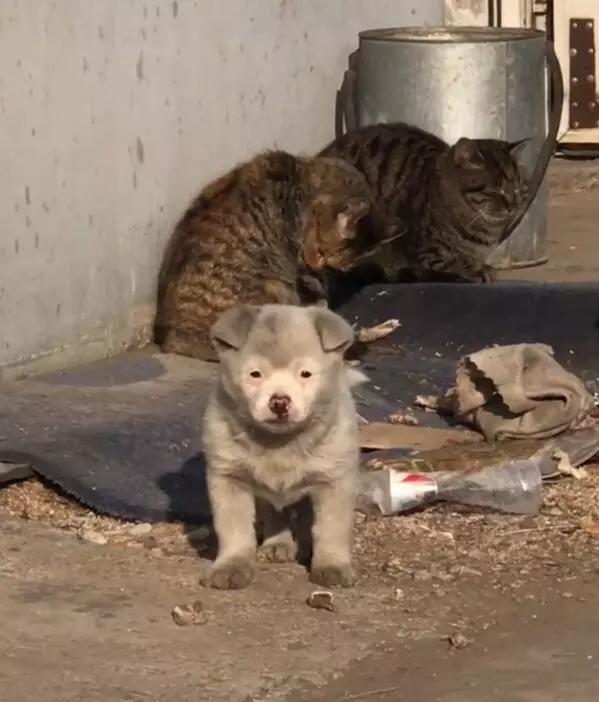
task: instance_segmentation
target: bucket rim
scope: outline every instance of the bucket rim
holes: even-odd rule
[[[456,44],[520,41],[535,39],[547,39],[543,31],[530,28],[525,28],[466,26],[406,26],[404,27],[389,27],[365,30],[358,33],[359,39],[369,41],[417,43]]]

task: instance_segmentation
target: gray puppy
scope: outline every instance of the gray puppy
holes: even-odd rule
[[[285,509],[308,497],[313,510],[311,581],[326,586],[351,586],[355,579],[351,564],[352,525],[359,466],[358,423],[350,387],[367,379],[344,364],[343,353],[353,343],[353,328],[339,316],[325,308],[267,305],[261,307],[243,306],[227,310],[211,328],[211,339],[220,359],[220,378],[206,410],[203,431],[204,447],[207,460],[207,481],[219,551],[209,576],[209,584],[220,589],[240,589],[250,584],[254,572],[257,543],[254,525],[257,499],[264,524],[264,539],[261,549],[269,560],[282,562],[294,559],[297,551]]]

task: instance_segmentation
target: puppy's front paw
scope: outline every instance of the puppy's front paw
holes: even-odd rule
[[[225,560],[221,562],[216,561],[211,570],[208,577],[208,585],[217,589],[242,589],[248,586],[253,579],[254,571],[254,566],[253,561],[240,557]]]
[[[325,587],[337,587],[335,586],[348,587],[354,585],[356,581],[356,576],[350,564],[344,565],[325,565],[313,567],[310,574],[310,581],[318,585]]]

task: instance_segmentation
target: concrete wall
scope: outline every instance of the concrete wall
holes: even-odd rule
[[[445,23],[449,25],[484,26],[489,26],[489,0],[444,0],[445,6]],[[494,22],[496,26],[511,27],[526,27],[531,26],[533,4],[533,0],[504,0],[500,3],[495,0],[494,5]],[[497,18],[499,4],[501,17]],[[565,5],[569,3],[557,3],[557,5]],[[588,0],[592,4],[596,0]]]
[[[444,0],[4,0],[0,6],[0,150],[2,166],[0,285],[0,363],[7,377],[15,366],[32,371],[103,356],[146,340],[153,316],[156,274],[165,240],[191,197],[210,179],[261,148],[277,146],[293,151],[314,150],[333,135],[333,98],[349,52],[357,46],[357,30],[379,26],[441,22]]]
[[[444,12],[444,17],[446,25],[471,26],[488,26],[488,0],[444,0],[445,11]]]

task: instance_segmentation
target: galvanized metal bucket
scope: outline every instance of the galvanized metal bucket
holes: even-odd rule
[[[552,47],[542,32],[528,29],[465,27],[371,29],[359,34],[359,49],[350,56],[350,65],[338,96],[336,116],[336,132],[376,123],[401,121],[423,128],[451,144],[461,137],[502,139],[513,142],[523,139],[529,140],[520,157],[530,177],[534,196],[513,223],[511,234],[497,249],[489,262],[496,268],[512,268],[536,265],[547,261],[547,221],[548,187],[544,180],[545,171],[554,149],[563,98],[563,88],[560,67]],[[548,64],[551,81],[552,101],[548,112],[546,72]]]

